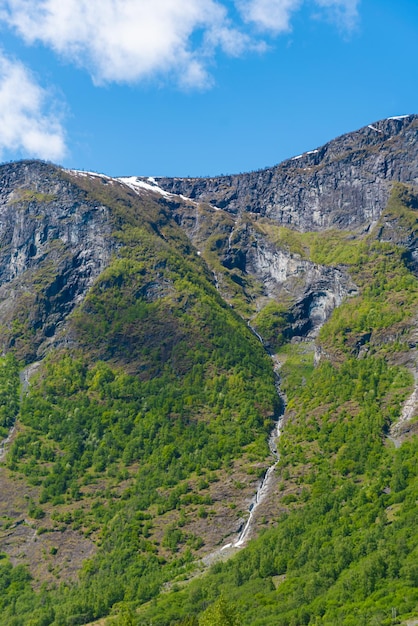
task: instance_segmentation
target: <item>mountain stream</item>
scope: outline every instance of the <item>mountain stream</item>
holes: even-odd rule
[[[273,464],[269,466],[260,483],[248,509],[249,515],[245,525],[240,529],[239,534],[235,541],[227,544],[221,547],[220,552],[235,548],[240,548],[245,544],[251,533],[254,521],[254,517],[256,510],[261,503],[270,492],[273,483],[274,471],[279,461],[279,454],[277,448],[277,441],[281,434],[283,423],[285,407],[285,398],[280,388],[280,377],[279,370],[281,365],[276,356],[266,345],[263,339],[257,331],[248,322],[248,326],[252,332],[258,339],[265,350],[272,359],[274,364],[274,370],[276,385],[276,389],[281,401],[281,412],[270,435],[268,443],[270,451],[274,459]]]
[[[15,432],[16,426],[15,422],[12,427],[10,429],[8,434],[6,438],[3,439],[0,443],[0,462],[2,462],[6,454],[8,445],[11,441]]]
[[[23,397],[27,392],[29,386],[29,382],[31,377],[38,367],[40,363],[38,362],[34,362],[23,369],[20,373],[20,403]],[[0,443],[0,462],[3,461],[7,451],[8,446],[12,440],[16,430],[16,420],[11,427],[6,437]]]
[[[416,414],[418,405],[418,372],[416,369],[412,372],[414,377],[414,387],[412,392],[405,402],[400,416],[398,420],[391,425],[390,432],[386,437],[394,444],[395,448],[399,448],[401,446],[403,439],[402,435],[405,435],[405,429],[407,425],[413,418]]]

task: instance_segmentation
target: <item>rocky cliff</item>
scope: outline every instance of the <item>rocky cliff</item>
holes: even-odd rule
[[[115,206],[131,206],[130,210],[137,216],[143,211],[145,221],[156,212],[164,215],[164,221],[179,225],[211,271],[214,282],[223,298],[249,321],[272,300],[283,303],[289,310],[287,335],[298,337],[314,336],[335,307],[346,297],[356,293],[356,287],[346,270],[346,263],[324,262],[313,255],[305,235],[341,231],[347,241],[361,239],[378,227],[377,238],[407,247],[411,268],[417,266],[416,237],[414,229],[399,226],[399,217],[386,211],[391,187],[397,182],[415,185],[418,181],[418,116],[411,115],[380,121],[338,138],[321,147],[262,171],[239,175],[200,179],[113,179],[88,173],[66,172],[52,165],[29,161],[5,165],[0,168],[0,313],[2,320],[0,339],[4,351],[12,347],[28,362],[44,354],[48,347],[70,339],[68,332],[61,332],[68,316],[84,298],[119,246],[112,234],[118,218]],[[93,181],[97,188],[92,195],[87,192]],[[159,229],[157,217],[151,228]]]
[[[57,341],[62,324],[77,304],[82,301],[89,288],[108,262],[115,244],[111,237],[111,222],[109,216],[109,208],[87,200],[83,191],[63,176],[60,168],[39,162],[22,162],[5,165],[0,169],[0,306],[2,351],[13,348],[28,361],[32,360],[43,354],[50,343]]]
[[[342,136],[321,147],[290,159],[274,167],[251,173],[210,178],[159,178],[158,183],[162,188],[172,193],[181,194],[200,202],[208,202],[235,215],[250,212],[266,216],[281,224],[304,231],[320,230],[326,228],[355,229],[367,229],[379,216],[387,201],[392,180],[415,184],[418,180],[418,116],[411,115],[403,117],[386,119],[369,125],[357,131]]]
[[[322,264],[314,261],[308,246],[289,244],[289,238],[295,243],[293,233],[331,232],[336,229],[344,233],[347,239],[355,240],[367,236],[378,223],[380,231],[376,236],[382,240],[393,241],[408,248],[412,267],[416,265],[416,238],[407,227],[402,238],[398,219],[384,215],[393,184],[397,182],[415,185],[418,181],[418,116],[410,115],[382,120],[340,137],[319,148],[290,159],[274,167],[252,173],[201,179],[160,178],[151,182],[159,189],[174,195],[172,208],[175,218],[212,267],[222,294],[231,303],[238,306],[236,294],[240,291],[241,309],[248,318],[261,310],[269,299],[287,302],[291,312],[289,319],[293,321],[286,332],[292,336],[314,336],[335,307],[346,297],[356,293],[356,287],[347,274],[344,264]],[[191,201],[184,205],[185,196]]]

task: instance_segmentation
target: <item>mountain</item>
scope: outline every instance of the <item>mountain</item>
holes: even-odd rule
[[[418,491],[416,470],[417,334],[418,286],[417,243],[418,115],[382,120],[274,167],[257,172],[207,179],[115,178],[30,160],[0,166],[0,399],[0,547],[1,625],[86,624],[113,613],[108,624],[391,624],[418,617],[416,554],[418,549],[414,521]],[[196,575],[213,563],[206,576]]]
[[[415,184],[418,180],[416,136],[418,120],[416,115],[386,119],[367,126],[356,132],[342,136],[321,147],[290,159],[274,167],[246,174],[200,179],[158,178],[158,184],[163,189],[202,202],[207,202],[238,216],[246,212],[254,213],[271,219],[283,226],[289,226],[303,232],[334,228],[341,229],[367,229],[380,215],[388,200],[391,181]]]

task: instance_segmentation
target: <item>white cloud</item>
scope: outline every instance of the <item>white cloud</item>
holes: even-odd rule
[[[292,13],[296,11],[301,6],[302,0],[238,0],[237,5],[242,14],[245,21],[254,23],[260,30],[269,31],[276,34],[290,30],[290,21]]]
[[[304,0],[235,0],[244,20],[248,23],[254,23],[260,31],[265,31],[274,34],[278,34],[291,30],[291,17],[302,5]],[[360,0],[314,0],[314,4],[321,9],[325,10],[326,14],[330,19],[338,24],[342,29],[349,30],[354,26],[358,16],[357,8]]]
[[[10,25],[29,43],[40,41],[65,57],[89,69],[96,83],[117,82],[135,82],[161,74],[174,73],[181,82],[193,82],[200,86],[207,80],[206,65],[211,46],[215,44],[229,54],[239,54],[246,47],[247,37],[230,24],[225,6],[213,0],[64,0],[3,0],[0,4],[2,18]],[[193,45],[190,40],[200,34],[199,43]]]
[[[343,30],[351,30],[356,25],[358,18],[358,7],[360,0],[315,0],[317,5],[321,8],[326,9],[332,21],[336,22]]]
[[[168,77],[186,86],[204,87],[211,83],[207,68],[216,51],[220,49],[226,54],[238,56],[249,49],[263,49],[262,32],[274,35],[290,30],[292,14],[299,9],[305,0],[234,0],[239,16],[234,24],[228,14],[226,0],[0,0],[0,20],[5,22],[30,44],[41,42],[63,57],[89,70],[96,84],[115,82],[133,83],[158,77]],[[313,0],[317,7],[333,14],[340,24],[344,19],[351,23],[356,14],[357,0]]]
[[[47,92],[37,84],[27,69],[21,63],[8,59],[0,51],[0,156],[7,151],[38,158],[56,160],[62,158],[66,151],[63,130],[57,117],[53,113],[46,111]]]

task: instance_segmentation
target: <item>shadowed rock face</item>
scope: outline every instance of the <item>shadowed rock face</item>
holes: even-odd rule
[[[268,299],[289,303],[291,323],[287,333],[293,337],[312,337],[342,299],[357,291],[344,267],[325,267],[276,244],[258,228],[257,222],[264,217],[274,224],[305,232],[332,228],[351,231],[355,237],[363,235],[382,217],[393,181],[418,184],[418,115],[380,121],[338,138],[319,148],[265,170],[239,175],[200,179],[161,178],[141,188],[141,178],[133,190],[113,179],[82,173],[72,176],[55,166],[32,160],[0,166],[0,347],[4,352],[13,347],[19,356],[28,362],[40,358],[50,346],[71,340],[64,322],[109,262],[119,246],[113,236],[113,209],[105,202],[92,200],[81,184],[83,177],[92,178],[113,189],[113,201],[122,188],[134,195],[147,216],[147,201],[164,208],[168,219],[174,219],[209,265],[221,294],[228,302],[233,299],[222,276],[223,271],[242,290],[252,311],[261,310]],[[411,267],[418,272],[416,237],[410,230],[403,232],[395,220],[381,220],[381,238],[407,247]],[[147,292],[146,298],[156,297],[167,287],[157,281]],[[248,278],[258,287],[248,292]]]
[[[184,195],[197,201],[210,203],[231,213],[238,214],[247,211],[269,217],[282,225],[289,226],[302,231],[314,231],[326,228],[353,229],[365,229],[378,218],[387,201],[391,182],[395,181],[418,184],[418,116],[412,115],[406,117],[383,120],[333,140],[322,147],[286,161],[271,168],[246,174],[201,179],[197,178],[160,178],[157,183],[166,191]]]
[[[91,273],[96,273],[102,265],[102,258],[108,245],[108,236],[110,232],[107,209],[86,203],[78,189],[58,176],[60,169],[38,162],[25,162],[3,166],[0,170],[0,243],[3,253],[1,261],[2,282],[10,281],[27,269],[38,265],[53,242],[61,242],[72,255],[72,264],[77,267],[89,265]]]
[[[39,356],[52,341],[56,341],[59,329],[70,312],[82,300],[95,279],[108,263],[114,244],[110,235],[109,208],[86,202],[85,195],[75,186],[62,177],[60,168],[50,165],[33,161],[9,164],[0,168],[0,314],[2,325],[1,341],[3,351],[13,346],[24,359],[31,360]],[[21,347],[17,336],[27,336]]]

